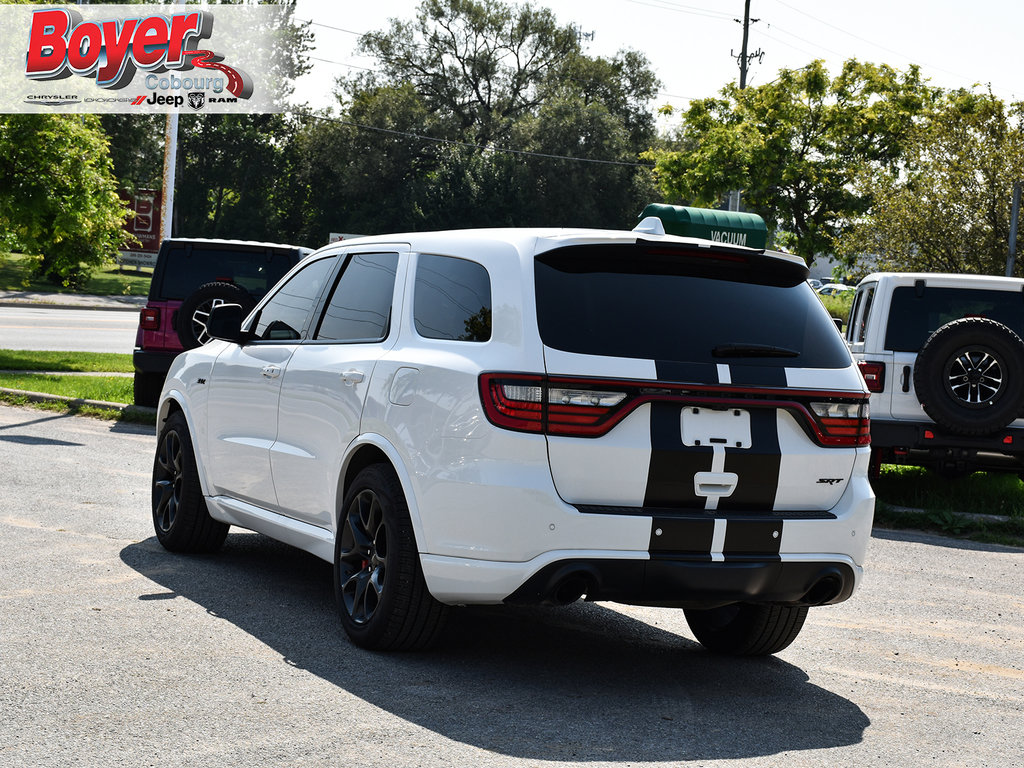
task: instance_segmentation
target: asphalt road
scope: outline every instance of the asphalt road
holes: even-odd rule
[[[27,306],[0,306],[0,348],[23,350],[45,350],[132,353],[138,322],[138,313],[132,311],[70,309]]]
[[[474,609],[457,612],[440,650],[422,654],[373,654],[349,645],[335,616],[328,564],[254,534],[233,531],[218,556],[191,557],[168,554],[154,540],[149,520],[149,472],[154,439],[148,430],[0,405],[0,766],[427,766],[900,766],[1011,766],[1024,764],[1024,551],[921,535],[877,532],[870,546],[867,582],[849,603],[813,610],[797,643],[773,659],[739,660],[713,657],[696,646],[679,611],[581,603],[567,609]]]

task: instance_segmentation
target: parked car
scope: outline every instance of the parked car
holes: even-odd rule
[[[210,308],[229,301],[250,310],[287,271],[313,250],[296,246],[246,241],[174,238],[163,241],[157,258],[147,304],[141,311],[133,358],[135,370],[134,400],[137,405],[156,406],[166,373],[174,356],[209,340],[204,327]]]
[[[821,281],[815,278],[808,278],[807,282],[813,290],[817,291],[824,285]]]
[[[820,295],[833,296],[855,291],[854,287],[836,283],[828,283],[818,288],[817,291]]]
[[[1024,279],[952,274],[902,273],[874,273],[861,280],[851,308],[846,338],[871,391],[873,472],[884,462],[927,467],[950,477],[980,470],[1022,472],[1024,465],[1024,371]]]
[[[473,604],[569,604],[581,598],[682,608],[697,639],[712,651],[733,654],[775,654],[795,640],[810,607],[846,601],[860,580],[875,502],[866,474],[869,460],[867,390],[844,342],[806,281],[807,268],[795,257],[666,234],[655,218],[634,231],[523,229],[414,233],[374,237],[325,247],[295,267],[251,313],[229,303],[212,309],[206,331],[217,340],[178,356],[166,379],[159,408],[151,510],[157,537],[170,551],[207,552],[220,548],[231,525],[255,530],[332,562],[340,620],[354,644],[371,649],[418,649],[436,640],[450,606]]]

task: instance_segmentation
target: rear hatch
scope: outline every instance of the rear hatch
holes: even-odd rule
[[[530,386],[539,386],[552,473],[558,492],[567,502],[582,506],[716,511],[746,513],[815,513],[830,510],[842,496],[853,470],[857,447],[869,441],[865,387],[834,324],[807,283],[804,264],[747,250],[639,242],[634,245],[588,245],[557,248],[535,258],[537,318],[545,355],[546,377]]]

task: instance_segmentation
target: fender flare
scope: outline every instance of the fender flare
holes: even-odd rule
[[[348,473],[353,458],[363,446],[372,446],[383,453],[394,470],[401,486],[406,501],[420,554],[424,554],[425,531],[417,497],[413,491],[415,485],[403,455],[393,443],[378,433],[364,433],[357,436],[349,445],[337,475],[338,479],[334,505],[335,509],[334,526],[336,536],[338,528],[338,517],[341,512],[341,506],[345,493],[344,479]]]
[[[163,425],[170,413],[172,400],[183,414],[186,420],[194,446],[197,446],[198,433],[193,412],[189,404],[189,400],[177,386],[181,382],[175,381],[171,389],[167,391],[159,406],[157,416],[156,433],[158,438]],[[201,491],[204,497],[209,497],[211,485],[208,478],[204,458],[204,452],[195,447],[194,451]]]

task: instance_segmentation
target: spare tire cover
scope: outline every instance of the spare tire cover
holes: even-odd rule
[[[914,370],[914,386],[924,411],[938,424],[956,433],[964,435],[985,435],[998,431],[1016,419],[1024,406],[1024,342],[1011,328],[990,319],[970,317],[952,321],[938,328],[927,340],[918,355]]]

